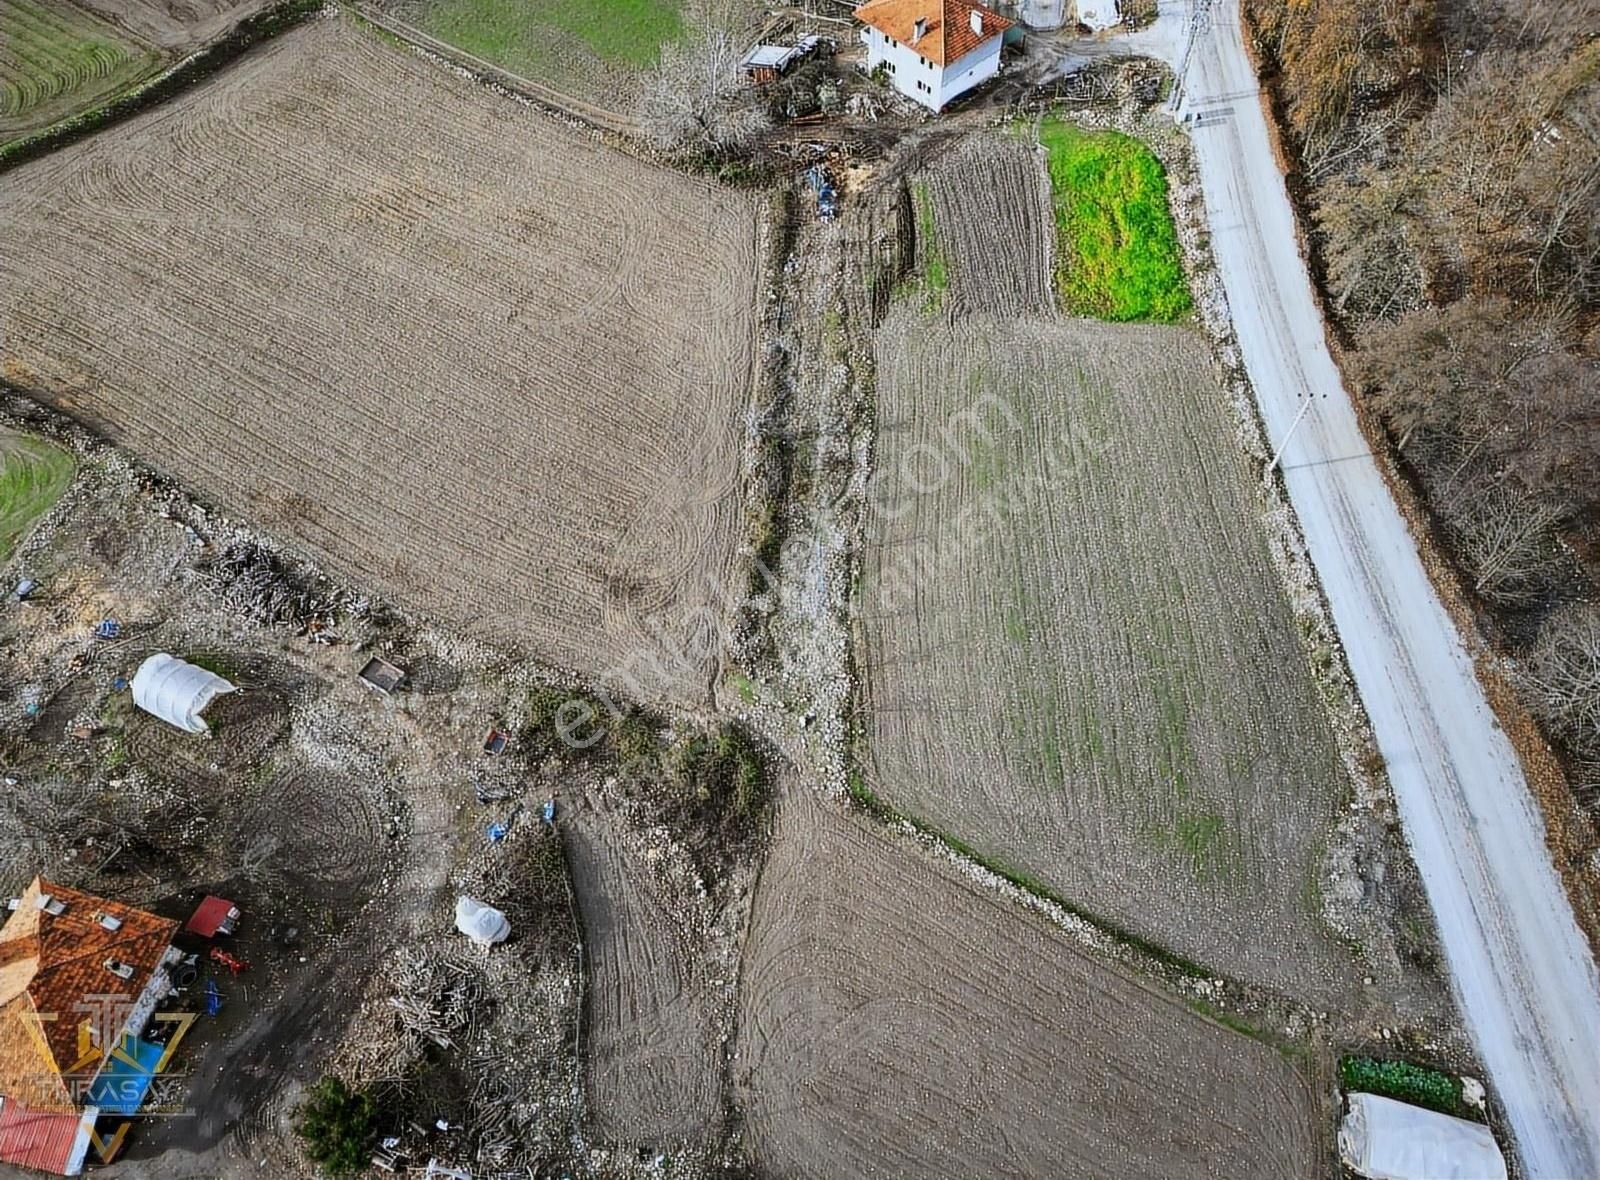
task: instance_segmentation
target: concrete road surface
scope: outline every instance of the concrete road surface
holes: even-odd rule
[[[1191,2],[1165,3],[1155,27],[1125,39],[1128,48],[1186,64],[1181,112],[1191,130],[1220,269],[1243,354],[1274,447],[1281,445],[1288,490],[1390,774],[1409,841],[1435,912],[1456,995],[1489,1074],[1508,1110],[1517,1148],[1529,1176],[1600,1180],[1600,977],[1545,848],[1545,828],[1514,752],[1492,713],[1459,634],[1432,587],[1411,536],[1371,456],[1330,353],[1297,242],[1285,184],[1273,156],[1256,77],[1244,50],[1238,0],[1212,0],[1208,19],[1191,20]]]

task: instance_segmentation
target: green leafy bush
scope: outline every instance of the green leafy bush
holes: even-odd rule
[[[372,1097],[364,1091],[351,1091],[340,1078],[330,1075],[323,1078],[311,1091],[296,1112],[294,1130],[304,1140],[307,1155],[333,1176],[353,1175],[369,1166],[375,1107]]]
[[[1366,1057],[1344,1057],[1341,1062],[1341,1074],[1346,1090],[1369,1092],[1449,1114],[1459,1114],[1462,1106],[1462,1087],[1459,1080],[1440,1071],[1399,1061],[1384,1061]]]

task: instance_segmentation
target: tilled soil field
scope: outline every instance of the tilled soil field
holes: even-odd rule
[[[719,1060],[707,1014],[703,965],[696,962],[683,934],[683,922],[656,893],[646,865],[632,861],[604,814],[581,802],[565,811],[563,822],[586,950],[588,1005],[585,1051],[591,1123],[595,1137],[602,1142],[651,1144],[699,1138],[715,1125],[719,1104]]]
[[[742,989],[742,1016],[736,1070],[744,1092],[751,1145],[765,1174],[776,1178],[1033,1176],[1281,1179],[1321,1175],[1315,1105],[1306,1082],[1274,1051],[1212,1023],[1123,973],[1086,958],[1060,931],[963,881],[957,869],[911,842],[796,793],[781,809],[777,842],[756,894]]]
[[[883,800],[974,846],[981,855],[1042,882],[1074,904],[1220,972],[1318,1002],[1335,1002],[1350,985],[1351,957],[1329,938],[1319,908],[1322,855],[1347,784],[1324,702],[1314,684],[1288,599],[1272,563],[1246,460],[1200,336],[1183,330],[1053,320],[965,318],[945,327],[901,308],[876,337],[882,448],[863,604],[869,785]]]
[[[1002,314],[1050,313],[1053,306],[1051,271],[1055,230],[1046,178],[1032,142],[1015,134],[983,133],[963,136],[927,169],[924,177],[933,205],[940,249],[949,255],[951,308],[957,315],[975,312]]]
[[[79,5],[140,40],[167,51],[186,51],[221,35],[253,13],[269,7],[273,0],[78,0]]]
[[[753,295],[760,229],[755,202],[734,192],[640,164],[363,32],[349,20],[326,18],[287,34],[160,110],[0,178],[0,362],[4,376],[326,563],[412,607],[591,674],[656,661],[635,694],[697,696],[714,660],[712,600],[730,565],[738,521],[742,413],[754,370]]]

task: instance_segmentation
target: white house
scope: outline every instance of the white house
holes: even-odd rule
[[[969,0],[872,0],[855,9],[855,17],[864,23],[861,38],[867,49],[867,70],[884,67],[897,90],[936,112],[965,92],[994,76],[999,70],[1002,38],[1013,22]]]

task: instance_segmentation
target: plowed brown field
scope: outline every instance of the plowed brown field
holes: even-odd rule
[[[588,975],[588,1031],[585,1051],[590,1113],[595,1136],[605,1142],[655,1144],[704,1136],[714,1125],[719,1111],[719,1052],[712,1039],[703,964],[695,962],[677,918],[653,890],[647,868],[620,846],[605,816],[585,804],[569,807],[564,822],[578,908],[584,929]]]
[[[979,891],[924,849],[797,793],[781,809],[776,844],[755,897],[742,987],[740,1040],[735,1066],[744,1092],[750,1141],[765,1174],[775,1178],[869,1176],[962,1180],[975,1176],[1275,1180],[1321,1175],[1315,1104],[1304,1080],[1274,1051],[1195,1015],[1129,976],[1090,960],[1043,920]]]
[[[644,695],[695,696],[712,662],[704,605],[730,565],[739,513],[742,412],[753,379],[758,207],[743,195],[639,163],[363,32],[348,20],[327,18],[286,35],[157,111],[0,177],[0,360],[5,378],[64,408],[202,493],[399,602],[584,671],[602,674],[633,654],[698,641],[671,680],[637,686]]]

